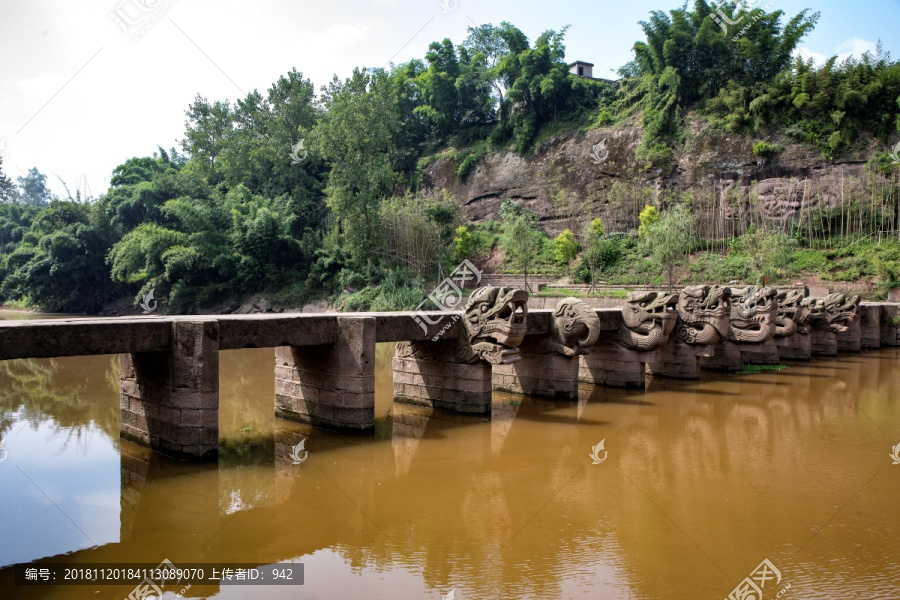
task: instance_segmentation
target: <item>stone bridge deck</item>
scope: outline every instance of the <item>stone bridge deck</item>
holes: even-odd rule
[[[172,456],[201,460],[213,458],[218,450],[219,350],[276,347],[275,382],[275,415],[338,431],[364,433],[374,431],[375,343],[432,340],[439,331],[441,341],[457,339],[461,312],[434,312],[428,313],[283,314],[200,316],[160,316],[12,321],[0,323],[0,360],[110,354],[120,355],[121,436]],[[573,358],[532,354],[511,365],[462,365],[449,362],[394,359],[395,395],[406,401],[464,413],[484,413],[490,410],[490,392],[495,389],[571,399],[579,383],[643,387],[645,373],[684,378],[698,378],[701,357],[711,357],[717,350],[697,352],[673,341],[652,352],[643,353],[619,347],[614,338],[622,323],[622,309],[593,309],[599,318],[601,339],[590,355]],[[898,344],[898,328],[895,321],[900,304],[863,304],[863,319],[847,339],[818,340],[825,353]],[[552,309],[529,310],[525,347],[550,332]],[[781,351],[784,358],[810,358],[809,346],[804,350]],[[770,348],[754,348],[736,359],[747,363]],[[415,315],[442,322],[424,331]]]

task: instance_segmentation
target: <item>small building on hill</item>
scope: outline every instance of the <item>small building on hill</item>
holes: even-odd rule
[[[576,61],[568,65],[570,73],[578,77],[582,77],[606,83],[618,87],[618,81],[602,78],[593,77],[593,70],[594,64],[582,61]]]
[[[571,73],[580,77],[593,78],[593,69],[594,65],[591,63],[580,61],[576,61],[569,65],[570,74]]]

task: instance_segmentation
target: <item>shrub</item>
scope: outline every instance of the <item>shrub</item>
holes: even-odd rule
[[[578,250],[578,245],[573,234],[569,229],[566,229],[554,239],[554,257],[557,264],[568,266],[571,261],[576,257]]]
[[[644,239],[653,225],[659,221],[659,214],[656,208],[651,205],[646,205],[639,215],[640,226],[639,224],[638,234],[641,239]]]
[[[461,262],[463,260],[470,258],[473,254],[476,241],[465,226],[460,226],[455,229],[456,236],[454,239],[454,244],[456,255],[456,260]]]
[[[758,142],[754,145],[752,150],[754,155],[767,159],[772,158],[782,150],[781,145],[772,144],[764,140]]]

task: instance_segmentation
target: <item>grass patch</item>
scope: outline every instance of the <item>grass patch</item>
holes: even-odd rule
[[[780,364],[778,365],[746,365],[736,374],[757,374],[765,372],[778,371],[784,370],[788,368],[786,365]]]
[[[581,298],[587,295],[582,291],[563,288],[545,288],[542,290],[530,295],[534,297],[541,297],[545,298],[550,297],[567,297],[569,296]]]

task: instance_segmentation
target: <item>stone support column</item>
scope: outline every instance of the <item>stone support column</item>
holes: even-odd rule
[[[376,344],[375,318],[363,316],[338,316],[337,321],[337,336],[334,344],[306,346],[285,346],[276,348],[275,387],[275,413],[277,417],[309,424],[326,429],[350,433],[370,433],[374,431],[375,350]]]
[[[526,336],[520,347],[520,360],[511,364],[494,365],[492,372],[493,389],[498,391],[565,400],[578,400],[579,367],[579,356],[570,357],[555,353],[542,353],[544,345],[542,336]]]
[[[416,342],[408,356],[395,356],[392,361],[395,402],[424,406],[444,411],[478,415],[490,415],[492,392],[492,365],[482,361],[472,364],[459,363],[454,360],[455,340],[432,342]]]
[[[616,341],[616,332],[604,332],[600,337],[596,345],[590,348],[590,353],[580,357],[578,373],[579,382],[590,384],[624,388],[644,389],[646,380],[646,365],[656,357],[657,350],[653,350],[644,352],[630,349],[623,346]]]
[[[172,323],[172,344],[167,351],[120,354],[120,430],[122,437],[170,456],[195,460],[210,460],[216,458],[218,453],[219,357],[218,322],[213,319],[178,320]]]

